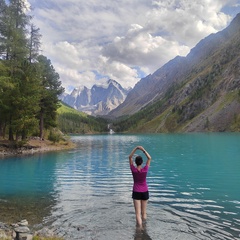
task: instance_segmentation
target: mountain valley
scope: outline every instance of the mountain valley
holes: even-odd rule
[[[211,35],[200,41],[190,52],[186,57],[182,57],[178,56],[169,62],[152,74],[140,80],[128,95],[123,103],[109,113],[110,118],[119,120],[115,122],[115,126],[118,131],[157,132],[185,132],[224,131],[240,131],[240,14],[238,14],[228,27],[222,31]]]
[[[143,78],[130,90],[123,89],[120,84],[113,80],[109,80],[105,86],[99,86],[95,85],[90,89],[85,88],[78,89],[74,89],[72,93],[62,98],[64,102],[78,110],[94,116],[102,116],[108,119],[112,124],[114,131],[125,132],[125,131],[138,132],[199,132],[214,131],[218,132],[227,131],[240,131],[240,15],[239,13],[226,29],[202,39],[190,52],[186,57],[177,56],[153,73]]]

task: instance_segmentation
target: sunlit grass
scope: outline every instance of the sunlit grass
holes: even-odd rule
[[[62,103],[61,102],[61,106],[58,108],[57,113],[60,114],[67,113],[71,113],[76,114],[82,117],[87,117],[87,114],[83,112],[81,112]]]
[[[57,237],[46,237],[34,236],[32,240],[65,240],[63,238]]]

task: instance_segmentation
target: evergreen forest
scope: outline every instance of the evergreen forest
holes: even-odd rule
[[[95,117],[88,115],[87,114],[76,110],[70,107],[69,106],[62,102],[60,107],[57,111],[58,115],[57,116],[57,120],[58,128],[65,134],[71,133],[72,134],[80,134],[91,133],[108,132],[108,127],[107,129],[108,124],[107,120],[99,117]]]
[[[9,0],[11,1],[0,0],[0,138],[7,139],[11,141],[24,140],[29,136],[38,136],[43,140],[45,130],[52,129],[58,127],[58,123],[64,132],[83,132],[91,130],[87,125],[89,122],[94,123],[94,129],[100,129],[102,125],[97,123],[93,118],[81,117],[75,113],[64,112],[62,116],[56,111],[61,105],[59,101],[59,96],[64,92],[64,88],[62,87],[59,75],[55,70],[50,59],[40,54],[41,50],[41,36],[40,29],[32,23],[33,16],[30,15],[30,12],[25,5],[25,1],[21,0]]]

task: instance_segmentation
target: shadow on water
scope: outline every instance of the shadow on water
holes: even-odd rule
[[[149,235],[147,229],[147,227],[146,222],[143,226],[143,228],[136,227],[134,238],[134,240],[152,240],[152,239]]]

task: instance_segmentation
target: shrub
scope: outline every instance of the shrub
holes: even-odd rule
[[[48,139],[49,140],[55,143],[60,141],[61,139],[62,138],[60,133],[55,132],[51,130],[49,134]]]

